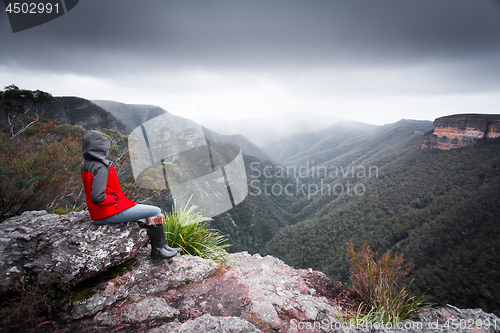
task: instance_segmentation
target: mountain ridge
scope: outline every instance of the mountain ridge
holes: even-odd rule
[[[426,131],[432,128],[432,122],[428,121],[408,120],[401,120],[395,123],[381,126],[349,121],[340,122],[327,128],[317,132],[300,134],[295,136],[286,138],[269,146],[265,146],[263,149],[269,152],[271,156],[279,161],[295,165],[301,165],[308,156],[319,153],[324,153],[326,149],[337,150],[344,145],[348,149],[353,149],[360,144],[368,142],[374,137],[381,135],[386,132],[398,127],[406,127],[414,129],[414,131]]]
[[[95,102],[109,112],[118,119],[123,119],[123,122],[127,124],[131,131],[145,122],[155,118],[164,114],[170,114],[169,112],[160,107],[152,105],[148,105],[126,104],[118,102],[106,100],[96,100]],[[223,142],[232,143],[238,145],[245,154],[253,155],[264,158],[269,158],[268,154],[245,137],[241,135],[223,135],[202,126],[202,129],[207,139],[214,142]],[[191,122],[196,127],[200,127],[200,125],[189,119],[176,116],[171,114],[174,119],[185,119],[188,123]]]
[[[228,120],[201,118],[201,124],[225,135],[236,134],[242,134],[257,145],[262,147],[267,146],[280,139],[288,135],[310,132],[320,130],[345,119],[341,118],[315,114],[308,112],[294,112],[290,113],[274,115],[257,118],[248,118],[240,120]]]

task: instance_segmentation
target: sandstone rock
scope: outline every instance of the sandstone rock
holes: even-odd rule
[[[331,302],[324,297],[316,294],[316,290],[308,286],[303,276],[304,271],[295,269],[286,265],[280,260],[270,256],[262,257],[258,255],[251,256],[246,253],[241,253],[230,256],[236,264],[234,270],[238,272],[242,283],[248,290],[248,299],[251,303],[247,319],[263,329],[271,328],[275,330],[289,329],[289,318],[303,319],[307,321],[319,321],[327,319],[333,321],[337,321],[335,315],[339,313],[340,309],[337,305]]]
[[[435,326],[436,327],[443,332],[474,332],[478,333],[483,332],[500,332],[500,319],[492,314],[486,313],[481,309],[460,309],[451,305],[446,305],[448,306],[437,308],[430,308],[422,310],[417,316],[419,321],[424,324],[425,332],[436,332]]]
[[[486,133],[486,137],[489,138],[496,138],[500,137],[500,120],[496,120],[498,121],[492,121],[488,123],[488,128]]]
[[[309,286],[304,277],[309,271],[297,270],[284,264],[281,260],[270,256],[262,257],[257,254],[252,256],[245,252],[229,255],[229,259],[233,262],[234,266],[218,275],[212,276],[195,285],[190,285],[172,292],[170,298],[174,306],[180,310],[181,314],[178,318],[182,321],[192,319],[207,313],[216,316],[230,316],[242,318],[252,323],[259,329],[265,332],[281,331],[290,329],[290,320],[319,321],[324,320],[337,321],[335,316],[340,310],[336,303],[316,293],[315,289]]]
[[[337,321],[335,315],[341,310],[334,302],[316,293],[316,290],[308,285],[304,277],[310,271],[296,270],[286,265],[280,260],[270,256],[250,255],[246,253],[229,254],[229,260],[235,264],[230,268],[220,272],[220,266],[213,261],[187,255],[176,257],[170,263],[163,261],[154,262],[148,255],[139,254],[134,265],[128,272],[109,281],[104,281],[94,287],[90,296],[73,302],[71,313],[60,315],[67,321],[84,320],[91,317],[94,325],[101,325],[116,327],[125,323],[136,323],[156,318],[166,320],[176,318],[185,324],[180,332],[187,332],[191,324],[186,324],[199,317],[209,314],[214,317],[238,317],[243,325],[240,331],[245,332],[248,326],[253,333],[254,326],[263,331],[286,330],[290,329],[289,320],[319,321],[324,320]],[[220,319],[211,319],[203,322],[202,327],[225,325]],[[164,309],[157,315],[152,317],[152,304]]]
[[[32,211],[9,219],[0,224],[0,294],[11,291],[19,281],[22,276],[29,276],[36,282],[41,284],[54,283],[75,283],[89,278],[113,266],[118,265],[134,257],[136,253],[148,240],[146,232],[138,227],[137,223],[131,223],[101,226],[94,224],[90,219],[87,211],[70,213],[66,215],[49,214],[45,211]]]
[[[215,332],[238,333],[258,333],[262,332],[252,324],[245,320],[235,317],[214,317],[208,314],[207,314],[197,318],[186,322],[172,330],[171,332],[180,333],[198,333]],[[150,331],[147,333],[154,333]]]
[[[146,332],[147,333],[157,333],[174,332],[177,327],[181,325],[181,323],[176,319],[173,320],[173,321],[151,329]]]
[[[171,307],[163,298],[155,297],[149,297],[143,299],[138,302],[128,304],[122,307],[120,313],[104,312],[100,312],[94,317],[94,321],[99,324],[110,326],[118,326],[124,323],[141,323],[145,321],[162,319],[163,320],[173,320],[179,313],[179,311]]]
[[[423,310],[414,321],[406,320],[396,328],[375,324],[362,326],[342,324],[336,317],[341,310],[338,305],[346,293],[337,299],[332,294],[327,298],[319,285],[314,288],[306,280],[320,276],[319,282],[334,288],[334,282],[321,273],[310,270],[298,270],[286,265],[280,260],[270,256],[250,255],[244,252],[228,255],[234,266],[222,271],[212,261],[186,255],[175,258],[170,265],[164,262],[156,265],[147,256],[139,255],[138,264],[131,271],[100,286],[93,296],[76,304],[73,312],[80,315],[72,317],[79,320],[93,316],[93,325],[117,327],[126,323],[138,323],[141,319],[145,322],[158,318],[169,321],[176,317],[172,322],[162,324],[148,331],[148,333],[167,332],[282,332],[290,333],[309,332],[369,332],[374,333],[395,332],[461,332],[448,326],[465,321],[475,324],[462,332],[498,332],[494,325],[500,326],[500,319],[481,310],[461,310],[451,307]],[[163,310],[164,315],[151,316],[151,304],[157,304],[160,309],[177,309],[171,312]],[[345,290],[337,286],[334,292],[342,294]],[[483,324],[489,320],[489,327]]]
[[[463,115],[456,115],[437,118],[434,122],[434,130],[432,134],[425,136],[422,141],[422,148],[440,149],[445,150],[467,147],[473,144],[478,140],[485,138],[495,138],[500,137],[500,119],[497,115],[465,114]]]
[[[388,325],[373,324],[355,328],[347,328],[344,332],[395,333],[455,333],[459,332],[488,333],[500,332],[500,319],[494,315],[485,313],[482,309],[466,310],[462,310],[447,304],[447,307],[435,308],[431,308],[421,311],[417,316],[416,321],[406,320],[394,327],[388,327]]]
[[[500,332],[500,319],[481,310],[462,310],[451,306],[423,310],[412,320],[406,320],[395,328],[379,325],[347,325],[336,318],[347,308],[355,309],[357,303],[345,284],[332,280],[322,273],[310,270],[298,270],[286,265],[280,260],[270,256],[250,255],[245,252],[228,255],[231,266],[226,268],[210,260],[188,255],[178,256],[169,261],[150,258],[148,252],[136,250],[147,238],[135,223],[103,227],[93,225],[84,211],[66,216],[52,215],[42,211],[26,213],[0,224],[0,257],[3,277],[11,281],[3,286],[15,283],[15,274],[31,274],[41,281],[54,277],[71,282],[80,281],[93,274],[87,267],[109,267],[111,258],[135,256],[127,264],[127,270],[107,280],[103,277],[87,286],[85,281],[77,287],[89,289],[75,296],[53,319],[56,330],[82,332],[138,331],[151,333],[166,332],[283,332],[287,333],[312,332],[368,332],[372,333],[393,332]],[[127,249],[130,238],[136,244]],[[79,274],[65,275],[65,269]],[[7,329],[0,326],[0,332],[11,332]]]
[[[186,284],[196,283],[216,272],[219,267],[214,261],[188,255],[178,256],[169,265],[169,261],[151,259],[150,255],[138,255],[135,266],[127,272],[108,281],[103,281],[94,288],[92,295],[84,299],[73,302],[71,314],[60,314],[64,319],[71,320],[94,316],[94,321],[113,326],[117,326],[123,322],[136,322],[159,317],[172,319],[180,313],[164,301],[169,297],[165,294],[170,290]],[[154,314],[155,307],[163,308],[160,314]]]

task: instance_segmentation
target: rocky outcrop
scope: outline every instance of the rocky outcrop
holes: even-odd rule
[[[125,323],[140,323],[145,321],[159,319],[172,320],[180,315],[180,311],[169,304],[168,292],[185,285],[200,282],[217,271],[218,266],[214,261],[186,255],[176,259],[170,264],[166,261],[154,261],[146,254],[138,257],[129,271],[108,281],[103,281],[92,287],[89,296],[81,299],[73,300],[70,313],[62,313],[61,317],[66,320],[74,320],[92,318],[90,325],[95,324],[111,326],[118,326]]]
[[[87,211],[77,212],[65,215],[49,214],[45,211],[31,211],[9,219],[0,224],[0,294],[12,291],[17,285],[22,277],[30,276],[38,284],[57,283],[74,283],[85,280],[134,257],[139,249],[147,242],[148,238],[145,231],[140,229],[136,223],[101,226],[96,225],[90,219]]]
[[[496,138],[500,137],[500,120],[496,120],[498,121],[492,121],[486,126],[488,126],[486,134],[487,139],[488,138]]]
[[[270,256],[251,255],[245,252],[228,254],[228,265],[222,265],[210,260],[188,255],[181,255],[169,261],[151,258],[144,244],[144,234],[135,223],[111,226],[92,226],[85,211],[62,216],[40,212],[27,212],[20,216],[9,219],[0,225],[2,246],[0,250],[3,271],[25,270],[23,274],[37,273],[38,281],[43,282],[42,276],[57,276],[70,282],[85,280],[75,286],[54,317],[29,330],[33,332],[71,331],[76,332],[145,332],[149,333],[170,332],[184,333],[193,332],[284,332],[288,333],[315,332],[500,332],[500,319],[481,310],[462,310],[451,306],[427,309],[411,320],[404,321],[396,328],[360,322],[350,324],[339,321],[339,316],[347,309],[356,309],[359,304],[354,295],[345,284],[332,280],[320,272],[293,268]],[[120,257],[120,250],[131,259],[111,276],[100,275],[90,280],[74,272],[91,272],[84,267],[98,267],[103,272],[113,257]],[[0,333],[17,332],[18,327],[2,326],[0,317]],[[17,255],[16,260],[9,261],[10,255]],[[37,251],[46,261],[37,259]],[[44,330],[44,325],[52,325],[51,329]],[[59,266],[64,264],[67,274]]]
[[[339,321],[338,316],[352,300],[346,285],[331,280],[322,273],[311,270],[298,270],[286,265],[279,259],[270,256],[250,255],[245,252],[228,255],[233,266],[225,268],[220,267],[212,261],[187,255],[178,256],[170,263],[166,261],[153,262],[147,254],[139,254],[129,271],[108,281],[104,281],[92,287],[89,296],[72,302],[59,317],[71,331],[79,331],[83,328],[91,332],[102,332],[120,328],[128,332],[151,327],[144,332],[284,332],[288,333],[313,332],[457,332],[454,326],[467,324],[470,330],[465,328],[462,332],[500,332],[500,319],[481,310],[461,310],[451,306],[421,311],[414,321],[406,320],[396,328],[360,322],[350,324]]]
[[[246,253],[229,254],[229,259],[233,264],[231,268],[222,269],[215,262],[188,255],[184,255],[174,259],[171,264],[165,261],[153,262],[148,255],[138,255],[133,267],[128,272],[109,281],[104,281],[92,288],[91,296],[73,302],[67,313],[63,313],[59,316],[67,321],[79,321],[79,325],[102,327],[118,327],[122,325],[135,325],[154,320],[172,321],[175,317],[180,322],[187,322],[204,315],[216,317],[234,317],[242,319],[263,331],[270,332],[277,330],[290,329],[290,319],[298,321],[337,321],[336,317],[340,312],[340,306],[334,301],[316,292],[309,280],[313,271],[297,270],[286,265],[280,260],[271,256],[263,257]]]
[[[434,131],[430,134],[423,137],[422,144],[422,148],[439,149],[446,150],[466,147],[472,145],[478,140],[485,138],[495,138],[500,137],[500,115],[464,114],[462,115],[455,115],[438,118],[434,121]]]

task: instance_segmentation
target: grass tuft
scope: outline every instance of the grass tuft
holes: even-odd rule
[[[412,262],[404,264],[402,255],[393,258],[388,254],[384,254],[375,262],[374,255],[369,246],[365,243],[360,253],[355,253],[352,241],[348,245],[347,255],[351,271],[351,279],[353,287],[363,301],[356,315],[357,319],[363,318],[367,322],[371,322],[392,323],[394,326],[401,322],[421,309],[430,306],[426,301],[424,295],[416,296],[410,294],[404,284],[404,279],[414,266]]]
[[[224,249],[231,245],[226,243],[227,237],[221,234],[219,230],[211,229],[209,223],[212,219],[211,218],[203,217],[201,213],[196,212],[197,206],[191,206],[173,210],[172,214],[166,216],[163,222],[167,242],[170,246],[182,248],[182,254],[189,254],[202,257],[202,258],[211,259],[219,263],[227,263],[227,253]]]

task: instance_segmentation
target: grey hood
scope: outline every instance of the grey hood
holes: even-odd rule
[[[82,155],[85,160],[96,160],[101,162],[109,167],[111,165],[111,161],[107,160],[106,157],[107,154],[111,145],[110,141],[106,137],[105,135],[97,131],[89,130],[84,135],[82,139]]]

